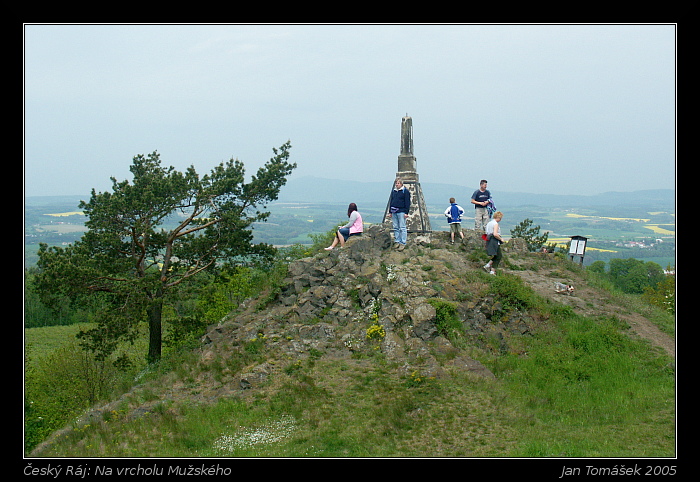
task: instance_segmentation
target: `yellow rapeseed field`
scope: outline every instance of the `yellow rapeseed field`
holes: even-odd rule
[[[605,219],[619,221],[628,221],[649,222],[651,219],[640,218],[636,218],[614,217],[592,216],[588,215],[584,215],[572,213],[567,213],[566,216],[569,217],[578,217],[583,218],[581,217],[594,218]]]
[[[626,218],[606,217],[600,216],[584,215],[572,213],[567,213],[566,216],[568,217],[583,218],[594,218],[611,220],[618,221],[635,221],[643,223],[648,223],[651,219],[639,218]],[[675,230],[666,229],[660,226],[670,226],[675,228],[675,224],[647,224],[642,227],[652,230],[655,233],[665,235],[675,235]],[[660,214],[658,213],[649,213],[652,214]]]
[[[675,235],[675,231],[672,231],[661,227],[659,227],[663,225],[646,225],[645,228],[650,229],[656,233],[658,234]],[[664,224],[663,226],[675,226],[671,224]]]
[[[44,215],[55,217],[63,217],[75,215],[81,215],[85,214],[81,211],[72,211],[74,212],[54,213],[50,214],[46,214]]]

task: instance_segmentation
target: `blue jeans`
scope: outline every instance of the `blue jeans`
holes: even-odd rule
[[[407,241],[407,233],[405,213],[401,212],[391,213],[392,220],[392,224],[394,232],[394,242],[405,245]]]

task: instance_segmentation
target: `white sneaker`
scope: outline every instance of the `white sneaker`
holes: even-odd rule
[[[333,249],[333,247],[327,247],[322,249],[325,249],[323,250],[329,251]]]
[[[489,274],[492,275],[496,275],[496,272],[493,270],[491,270]]]
[[[487,264],[483,266],[483,269],[488,272],[491,271],[491,266]]]

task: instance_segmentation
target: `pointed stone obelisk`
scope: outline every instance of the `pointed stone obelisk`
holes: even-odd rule
[[[407,115],[402,118],[401,131],[401,149],[398,158],[398,169],[396,177],[401,179],[404,185],[409,191],[411,195],[411,206],[407,220],[406,225],[408,233],[426,234],[431,232],[431,226],[416,168],[416,157],[414,156],[413,145],[412,118]],[[390,208],[388,203],[385,211],[384,222],[390,224],[392,219],[386,219]],[[394,186],[394,182],[392,180],[392,190]]]

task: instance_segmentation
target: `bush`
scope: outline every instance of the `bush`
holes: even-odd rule
[[[72,418],[99,400],[107,399],[119,386],[124,374],[117,369],[110,360],[96,361],[91,354],[81,349],[75,343],[62,347],[51,354],[38,359],[34,365],[27,364],[25,388],[25,451],[29,452],[52,432],[62,427]]]
[[[537,303],[535,294],[529,286],[525,285],[521,278],[517,276],[508,274],[503,275],[492,278],[490,283],[489,292],[495,296],[495,300],[501,303],[505,310],[527,310],[535,307]]]
[[[658,283],[654,288],[650,287],[646,287],[642,296],[642,299],[651,304],[659,307],[671,314],[675,314],[675,276],[666,276],[664,280]]]
[[[463,333],[463,327],[458,315],[456,306],[455,304],[439,298],[434,298],[426,301],[436,309],[436,326],[439,334],[451,340]]]

